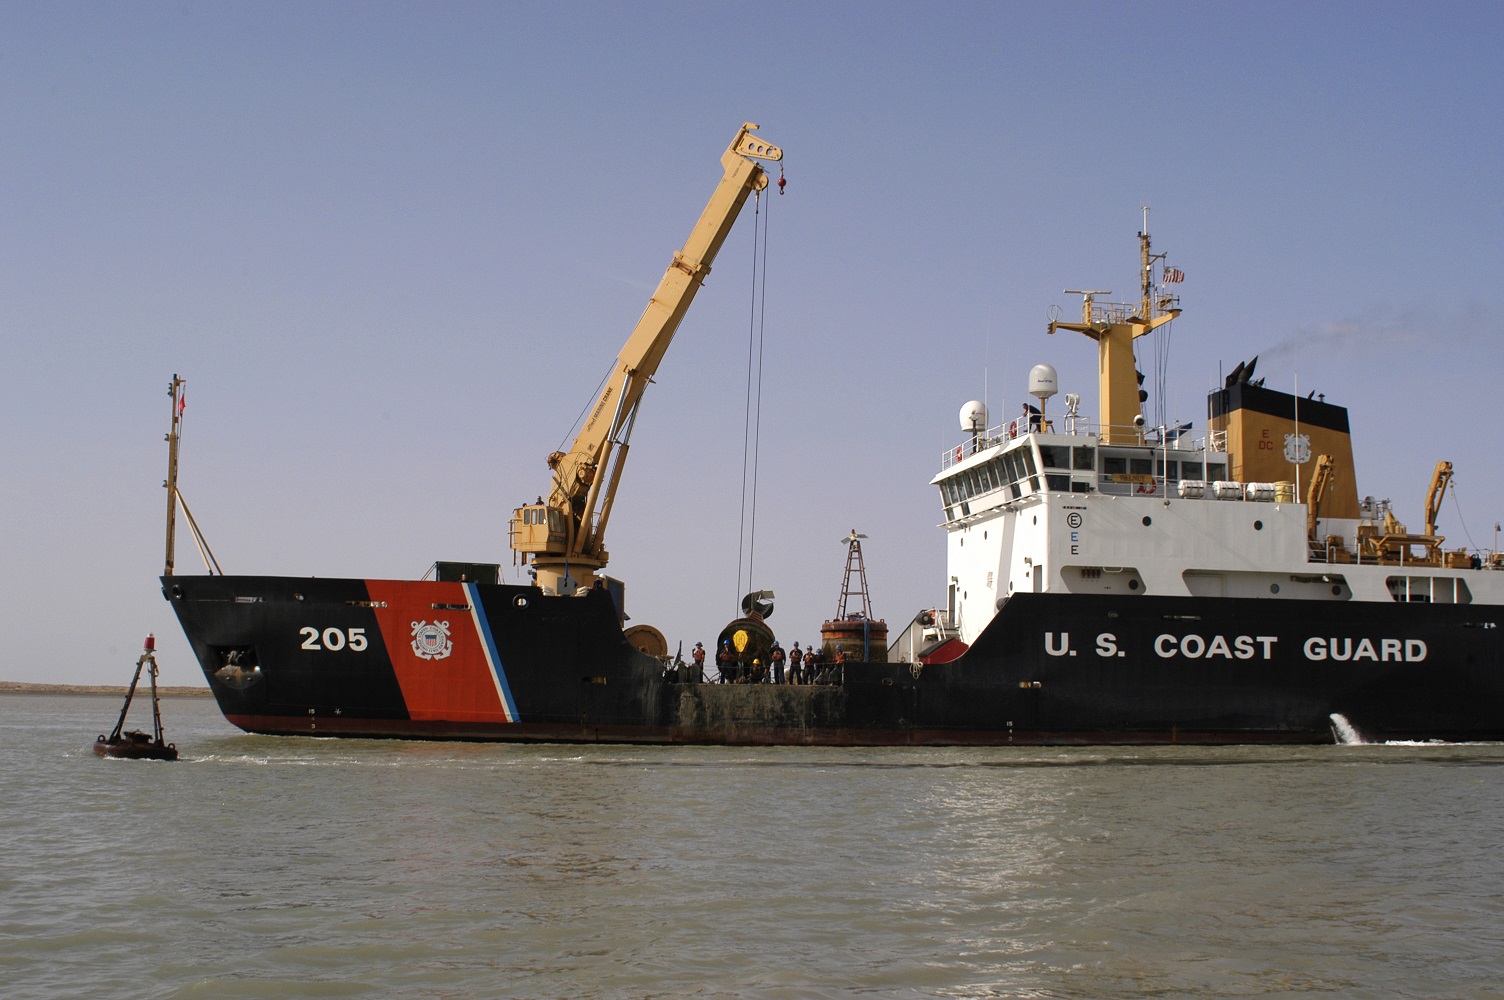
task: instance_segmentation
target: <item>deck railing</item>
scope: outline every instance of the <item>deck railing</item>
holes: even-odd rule
[[[1079,415],[1060,418],[1029,415],[987,429],[942,453],[940,467],[943,471],[975,455],[1030,433],[1058,434],[1076,437],[1087,436],[1102,438],[1101,427],[1095,420]],[[1226,451],[1226,431],[1216,431],[1191,437],[1190,427],[1178,424],[1166,428],[1109,425],[1115,445],[1133,445],[1160,448],[1167,438],[1172,448],[1220,453]]]

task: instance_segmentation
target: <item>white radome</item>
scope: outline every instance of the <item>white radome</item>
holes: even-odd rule
[[[1044,400],[1056,394],[1058,390],[1058,378],[1056,370],[1052,365],[1042,363],[1034,366],[1029,373],[1029,394],[1039,399]]]
[[[960,410],[959,417],[961,429],[968,433],[979,433],[986,430],[988,418],[987,406],[979,400],[972,400],[965,403]]]

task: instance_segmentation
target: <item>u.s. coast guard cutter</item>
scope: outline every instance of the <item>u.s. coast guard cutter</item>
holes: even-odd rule
[[[1435,520],[1452,468],[1438,463],[1419,531],[1408,531],[1380,501],[1359,499],[1344,408],[1267,388],[1243,363],[1209,396],[1209,421],[1194,438],[1187,426],[1147,426],[1132,343],[1178,316],[1178,301],[1163,290],[1178,278],[1142,235],[1140,300],[1116,305],[1084,291],[1081,321],[1050,324],[1098,341],[1100,418],[1088,419],[1071,393],[1063,415],[1046,412],[1056,388],[1053,368],[1036,366],[1029,389],[1041,406],[994,427],[979,403],[962,408],[963,442],[944,453],[936,477],[949,559],[943,593],[892,641],[889,661],[847,663],[822,685],[696,684],[628,641],[622,584],[605,575],[604,535],[641,397],[743,201],[769,183],[757,161],[782,157],[744,127],[723,156],[726,173],[682,252],[676,255],[572,449],[550,455],[551,491],[512,513],[511,546],[533,575],[530,583],[502,584],[497,563],[436,563],[431,579],[383,580],[176,574],[172,554],[180,383],[174,379],[167,564],[161,581],[226,718],[259,733],[515,740],[836,744],[1329,742],[1337,716],[1376,738],[1468,740],[1504,738],[1504,574],[1498,553],[1446,550]]]

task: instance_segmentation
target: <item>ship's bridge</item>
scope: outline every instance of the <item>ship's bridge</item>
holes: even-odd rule
[[[1068,419],[1063,430],[1036,416],[1027,416],[978,434],[941,455],[941,471],[931,482],[940,490],[946,525],[964,522],[1046,492],[1211,499],[1229,492],[1229,485],[1243,491],[1243,484],[1226,484],[1229,466],[1225,433],[1216,432],[1193,438],[1187,425],[1164,428],[1113,428],[1110,445],[1093,422],[1081,417]]]

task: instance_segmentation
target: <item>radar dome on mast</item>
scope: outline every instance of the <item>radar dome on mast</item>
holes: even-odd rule
[[[972,434],[979,434],[987,430],[988,412],[986,405],[978,400],[972,400],[965,403],[959,413],[960,426],[963,431]]]
[[[1028,393],[1038,399],[1040,404],[1038,412],[1026,404],[1025,409],[1029,416],[1030,430],[1048,429],[1044,417],[1047,399],[1058,392],[1058,377],[1055,367],[1041,362],[1030,369],[1028,380]]]
[[[1039,399],[1041,403],[1058,392],[1058,378],[1056,370],[1053,366],[1044,363],[1035,365],[1029,372],[1028,389],[1029,394]]]

